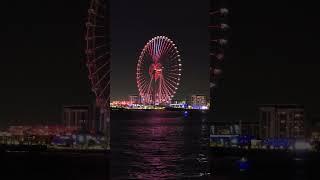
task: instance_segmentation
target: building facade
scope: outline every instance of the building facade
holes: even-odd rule
[[[259,135],[259,123],[254,121],[240,121],[242,120],[238,121],[226,122],[222,121],[218,122],[214,122],[212,126],[211,127],[211,134],[214,135],[234,135],[251,136],[257,138]]]
[[[130,104],[141,104],[141,99],[139,95],[129,95],[129,100]]]
[[[256,137],[256,138],[259,137],[259,122],[257,121],[240,121],[240,123],[239,123],[241,135],[244,135]]]
[[[71,106],[64,106],[63,109],[63,125],[68,128],[74,128],[92,131],[94,131],[96,130],[96,126],[94,112],[93,108],[89,105],[73,105]]]
[[[200,109],[201,109],[201,107],[207,106],[207,97],[204,95],[192,95],[191,98],[190,103],[192,104],[190,104],[193,108]]]
[[[300,105],[291,104],[287,105],[284,105],[263,105],[259,106],[259,130],[260,130],[259,134],[261,139],[270,138],[305,138],[305,116],[304,107]]]

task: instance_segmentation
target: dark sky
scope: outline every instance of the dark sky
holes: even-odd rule
[[[208,87],[209,71],[208,66],[209,62],[208,55],[208,38],[209,36],[207,27],[209,22],[208,11],[209,0],[195,2],[191,1],[175,0],[163,0],[159,1],[149,0],[111,0],[112,12],[112,28],[113,50],[112,63],[113,67],[112,96],[118,98],[127,98],[128,93],[137,93],[136,80],[136,69],[137,61],[142,49],[148,40],[158,35],[165,35],[174,41],[178,48],[181,54],[183,67],[181,86],[177,92],[177,98],[180,99],[190,94],[197,93],[208,94]],[[117,89],[124,89],[127,91],[120,91]]]
[[[320,88],[319,84],[320,66],[318,59],[319,45],[319,28],[317,24],[319,16],[314,4],[281,0],[269,0],[267,1],[230,1],[230,24],[232,28],[226,62],[223,67],[224,72],[217,94],[216,114],[218,119],[225,119],[229,120],[240,119],[244,120],[255,118],[256,104],[269,103],[299,103],[305,105],[309,116],[319,116]],[[1,19],[0,104],[0,124],[4,125],[10,122],[59,122],[62,104],[70,104],[87,103],[94,100],[88,83],[83,50],[83,39],[87,1],[66,0],[44,1],[28,1],[8,0],[1,3]],[[208,93],[208,88],[208,33],[207,29],[208,21],[208,0],[199,1],[169,0],[156,1],[152,0],[112,0],[112,22],[111,26],[112,34],[112,97],[125,99],[127,94],[137,93],[135,81],[135,73],[137,58],[145,43],[155,35],[165,35],[174,40],[181,52],[183,63],[183,77],[181,87],[178,92],[178,98],[194,93]]]

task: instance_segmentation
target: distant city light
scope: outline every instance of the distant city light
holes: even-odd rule
[[[188,111],[184,111],[184,116],[187,117],[188,115]]]
[[[312,147],[309,142],[302,140],[297,140],[294,144],[294,149],[299,151],[310,150],[312,149]]]
[[[210,108],[207,106],[201,106],[201,110],[208,110]]]

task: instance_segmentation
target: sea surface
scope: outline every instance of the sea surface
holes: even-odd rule
[[[208,122],[204,113],[200,112],[187,112],[143,111],[133,111],[129,112],[113,112],[111,117],[112,121],[111,126],[111,146],[112,148],[110,166],[111,179],[177,179],[204,178],[209,175],[208,148],[209,135]]]
[[[0,151],[0,179],[8,180],[15,179],[23,180],[28,179],[51,180],[84,180],[133,179],[150,180],[175,179],[249,180],[268,180],[272,179],[293,180],[318,180],[320,172],[320,157],[318,153],[303,155],[293,158],[287,158],[287,154],[276,153],[266,154],[226,155],[221,156],[209,149],[209,123],[206,115],[200,111],[196,112],[150,111],[113,111],[111,115],[111,152],[107,154],[58,152],[10,152]],[[247,158],[247,163],[238,163],[243,158]]]

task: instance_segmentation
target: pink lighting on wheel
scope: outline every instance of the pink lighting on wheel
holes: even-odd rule
[[[136,77],[138,89],[143,102],[143,104],[156,105],[164,104],[168,104],[174,96],[178,88],[182,69],[181,59],[179,53],[176,46],[173,41],[168,38],[164,36],[158,36],[151,39],[145,46],[142,51],[138,61]]]

